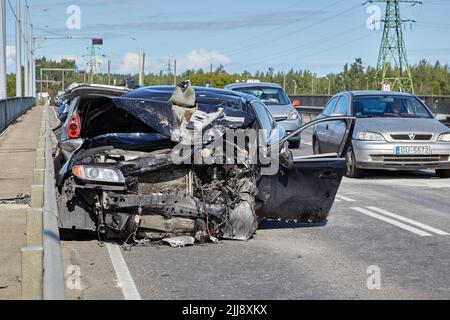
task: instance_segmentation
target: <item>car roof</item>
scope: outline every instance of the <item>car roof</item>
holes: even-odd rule
[[[66,99],[70,101],[76,97],[82,96],[95,95],[111,95],[115,96],[122,95],[131,90],[125,87],[94,84],[75,84],[70,86],[68,91],[66,91],[65,95]]]
[[[228,85],[224,88],[231,90],[233,89],[244,88],[251,88],[264,87],[281,89],[283,88],[279,85],[274,83],[268,83],[264,82],[260,83],[254,82],[249,83],[243,82],[245,83],[237,83]]]
[[[250,102],[258,99],[251,95],[233,91],[222,89],[206,87],[194,86],[193,89],[195,90],[197,97],[216,98],[235,100],[245,100],[246,102]],[[129,92],[125,96],[145,99],[154,94],[166,94],[171,95],[175,89],[175,86],[150,86],[146,87],[142,87]]]
[[[351,91],[347,92],[354,96],[409,96],[409,97],[413,96],[412,94],[408,93],[400,92],[380,91]]]

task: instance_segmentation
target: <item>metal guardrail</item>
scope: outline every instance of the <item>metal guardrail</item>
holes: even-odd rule
[[[33,107],[36,103],[35,98],[28,97],[26,98],[9,98],[5,100],[0,100],[0,133],[4,131],[8,126],[23,114]]]
[[[440,113],[443,114],[450,114],[450,96],[421,95],[419,95],[418,98],[424,101],[429,108],[436,114]],[[291,101],[297,100],[300,101],[302,108],[311,108],[302,106],[308,106],[320,108],[323,108],[326,104],[333,96],[325,95],[294,95],[290,97]]]
[[[290,96],[291,101],[298,100],[302,105],[296,108],[299,113],[303,116],[303,123],[307,123],[314,120],[318,114],[322,112],[326,104],[333,96],[321,95],[306,95],[304,96]],[[450,96],[418,96],[418,98],[424,101],[434,114],[443,114],[448,115],[447,120],[441,122],[450,128]]]
[[[33,173],[33,184],[31,188],[31,208],[27,213],[27,247],[22,249],[22,299],[29,300],[65,300],[65,293],[64,270],[60,241],[59,226],[58,221],[59,217],[56,197],[55,180],[51,135],[49,106],[45,106],[39,137],[39,143],[36,152],[36,164]]]

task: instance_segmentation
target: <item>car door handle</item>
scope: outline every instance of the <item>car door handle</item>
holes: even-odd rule
[[[327,124],[326,126],[326,130],[329,130],[329,125]]]

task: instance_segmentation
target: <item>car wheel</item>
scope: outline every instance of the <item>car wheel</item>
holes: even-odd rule
[[[352,147],[350,147],[347,153],[346,160],[347,165],[346,176],[350,178],[358,178],[362,176],[362,170],[358,168],[357,167],[356,158]]]
[[[445,179],[450,178],[450,170],[436,170],[436,173],[439,178],[443,178]]]
[[[302,143],[299,142],[290,142],[289,144],[289,148],[292,149],[298,149],[300,148],[300,144]]]

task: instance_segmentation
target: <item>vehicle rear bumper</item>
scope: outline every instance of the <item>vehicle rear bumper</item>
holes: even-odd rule
[[[450,143],[407,143],[397,142],[393,143],[381,142],[376,142],[354,141],[353,145],[358,168],[365,169],[401,170],[417,170],[440,169],[450,169]],[[431,155],[412,155],[400,156],[396,155],[395,150],[397,146],[422,146],[431,148]]]

